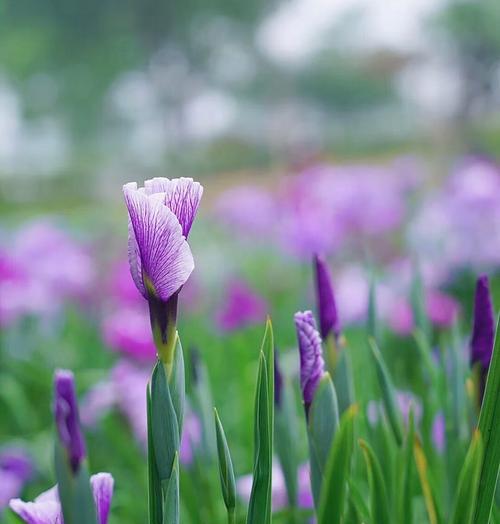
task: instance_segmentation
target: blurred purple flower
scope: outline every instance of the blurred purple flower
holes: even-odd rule
[[[57,485],[49,490],[41,494],[32,502],[25,502],[20,499],[12,499],[9,504],[12,510],[27,524],[63,524],[63,517],[57,489]],[[99,473],[90,477],[90,482],[93,494],[99,524],[107,524],[113,491],[114,481],[112,477],[109,473]]]
[[[113,301],[122,306],[132,307],[143,303],[141,296],[131,276],[129,264],[127,260],[121,260],[116,262],[111,269],[110,274],[110,289],[108,294],[112,297]]]
[[[421,401],[410,392],[404,391],[396,391],[396,402],[405,424],[407,425],[409,422],[410,407],[413,409],[415,423],[418,425],[422,418],[423,410]],[[378,423],[381,418],[385,416],[384,407],[382,401],[376,400],[369,400],[367,407],[367,417],[370,424],[374,426]]]
[[[283,376],[281,370],[279,356],[278,352],[275,348],[274,355],[274,401],[276,409],[280,409],[283,390]]]
[[[446,441],[446,431],[445,418],[443,413],[439,412],[435,417],[432,426],[432,440],[437,451],[442,454],[444,450]]]
[[[325,341],[331,333],[337,339],[340,333],[340,327],[333,287],[330,271],[324,259],[318,255],[315,255],[314,260],[316,293],[320,322],[320,326],[321,336]]]
[[[56,370],[54,380],[54,406],[56,426],[60,441],[65,450],[73,472],[77,472],[82,461],[85,457],[86,453],[84,438],[81,430],[75,389],[74,376],[72,372],[65,370]]]
[[[187,178],[169,180],[165,178],[156,178],[145,182],[145,187],[138,189],[136,182],[124,185],[123,189],[130,220],[129,227],[129,259],[131,274],[138,289],[146,299],[153,297],[165,302],[177,292],[188,279],[194,267],[194,263],[191,251],[186,239],[197,211],[203,190],[199,183]]]
[[[201,423],[197,415],[192,410],[188,410],[184,420],[183,431],[181,439],[179,456],[181,463],[188,467],[193,462],[195,449],[200,445],[202,436],[202,430]]]
[[[278,464],[273,463],[272,472],[272,490],[271,494],[273,511],[278,511],[287,507],[288,501],[285,482],[282,470]],[[313,501],[310,483],[309,464],[306,463],[299,466],[298,471],[298,498],[297,502],[299,507],[308,509],[313,507]],[[253,480],[252,474],[240,477],[237,481],[237,491],[242,500],[248,503],[250,498]]]
[[[242,280],[231,280],[227,286],[225,291],[224,302],[216,314],[216,323],[221,330],[228,331],[239,329],[250,325],[258,323],[264,320],[268,309],[266,301],[253,290]]]
[[[319,383],[324,373],[324,363],[322,351],[322,343],[320,335],[317,329],[315,320],[311,311],[296,312],[294,319],[297,335],[300,359],[300,381],[306,413],[309,407],[312,402]]]
[[[7,505],[10,499],[19,495],[24,484],[31,476],[33,472],[33,466],[31,461],[23,449],[16,447],[7,447],[0,450],[0,511]]]
[[[278,217],[276,207],[276,203],[270,193],[263,189],[252,186],[241,186],[225,190],[217,201],[215,211],[218,218],[223,224],[244,234],[264,235],[269,239],[270,233],[274,228]]]
[[[134,307],[121,307],[112,313],[105,316],[103,323],[103,334],[105,342],[112,349],[139,360],[155,360],[157,352],[151,332],[150,322],[148,314],[143,308],[141,304]]]
[[[489,281],[487,275],[482,275],[477,279],[474,303],[474,311],[473,330],[470,345],[470,359],[472,364],[480,363],[483,370],[487,370],[490,362],[493,349],[495,330],[495,321],[493,307],[489,287]]]

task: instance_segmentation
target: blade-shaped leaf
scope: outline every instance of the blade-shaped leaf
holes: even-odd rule
[[[353,448],[354,430],[354,418],[358,411],[357,405],[353,405],[343,415],[333,441],[326,465],[320,498],[318,524],[336,524],[341,522],[343,517],[347,492],[347,488]]]
[[[173,407],[176,414],[180,440],[182,433],[185,399],[185,372],[183,351],[180,338],[177,334],[172,372],[169,378],[168,385]]]
[[[419,475],[420,483],[424,499],[430,524],[438,524],[440,520],[438,509],[436,503],[436,499],[434,495],[428,473],[428,464],[422,447],[417,437],[415,437],[414,446],[414,454],[417,470]]]
[[[500,336],[500,317],[497,324],[493,353],[489,368],[483,401],[479,419],[479,430],[482,436],[484,447],[484,456],[480,476],[478,494],[476,502],[474,521],[477,524],[488,522],[491,512],[499,472],[500,458]]]
[[[223,497],[229,515],[234,514],[236,503],[236,485],[232,461],[224,430],[216,409],[214,407],[214,412],[217,446],[219,462],[219,472]]]
[[[313,400],[308,413],[308,435],[311,475],[311,485],[316,508],[319,510],[321,487],[323,480],[325,468],[334,437],[338,427],[339,421],[337,398],[335,389],[329,373],[324,373],[315,392]]]
[[[148,383],[147,390],[147,418],[148,440],[148,500],[149,524],[162,524],[163,519],[162,514],[163,498],[161,488],[161,482],[156,465],[156,460],[154,450],[152,431],[151,396],[150,387]]]
[[[370,283],[368,302],[368,318],[367,329],[369,337],[373,338],[374,340],[379,341],[379,331],[377,310],[376,291],[376,287],[375,278],[372,276]]]
[[[360,439],[359,441],[365,460],[367,470],[370,489],[370,506],[371,520],[377,524],[387,523],[388,524],[392,521],[389,506],[387,492],[380,464],[372,449],[366,441]]]
[[[483,455],[483,445],[481,435],[477,429],[473,435],[459,478],[458,486],[455,498],[450,524],[470,524],[474,511],[474,506],[477,495],[477,491]]]
[[[369,339],[369,344],[375,365],[377,376],[382,394],[383,402],[389,421],[392,430],[398,446],[402,446],[403,434],[401,415],[396,403],[395,390],[390,375],[376,342],[372,339]]]
[[[408,429],[403,448],[401,451],[401,462],[399,490],[398,504],[398,522],[401,524],[412,524],[413,520],[412,476],[413,468],[413,449],[415,437],[415,428],[413,407],[410,407]]]
[[[174,457],[173,465],[169,479],[162,480],[163,504],[163,524],[179,524],[180,520],[179,493],[179,459],[177,451]]]

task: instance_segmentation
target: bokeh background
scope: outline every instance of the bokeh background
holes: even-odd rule
[[[273,315],[277,344],[291,373],[296,369],[293,312],[314,307],[311,261],[313,253],[322,252],[331,264],[342,326],[353,346],[366,317],[370,279],[377,279],[380,315],[387,329],[387,349],[398,387],[418,393],[423,386],[411,359],[413,314],[410,303],[413,275],[420,274],[425,287],[425,305],[436,339],[457,320],[468,334],[474,278],[485,270],[493,279],[493,296],[500,299],[496,273],[500,264],[500,75],[500,3],[496,0],[284,0],[280,1],[188,0],[173,3],[148,0],[1,1],[0,6],[0,269],[0,445],[21,448],[30,455],[34,471],[22,494],[28,499],[51,485],[51,379],[54,367],[74,368],[84,404],[92,470],[111,470],[117,480],[114,522],[144,522],[146,500],[129,494],[145,491],[142,392],[153,355],[145,308],[128,275],[126,261],[127,216],[121,193],[122,183],[160,176],[192,176],[206,187],[200,211],[190,239],[197,266],[181,297],[180,330],[186,351],[196,346],[204,358],[240,476],[251,470],[253,392],[258,348],[266,313]],[[373,399],[361,352],[354,366],[360,400]],[[194,511],[185,522],[207,522]]]

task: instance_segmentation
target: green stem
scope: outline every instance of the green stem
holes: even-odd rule
[[[227,510],[228,522],[228,524],[235,524],[236,522],[236,513],[234,508]]]

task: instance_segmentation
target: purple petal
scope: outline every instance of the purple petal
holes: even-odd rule
[[[43,493],[32,502],[25,502],[19,499],[12,499],[9,503],[10,508],[23,519],[26,524],[63,524],[63,521],[60,504],[57,493],[57,487],[54,487]]]
[[[445,418],[442,412],[439,412],[434,419],[432,426],[432,440],[437,451],[442,454],[444,450],[445,446],[446,436],[446,427]]]
[[[24,482],[33,474],[33,465],[31,460],[24,450],[22,448],[12,447],[8,447],[0,450],[0,470],[9,472],[13,474]]]
[[[90,480],[97,512],[99,524],[107,524],[113,494],[114,480],[112,476],[108,473],[99,473],[91,476]]]
[[[304,402],[307,409],[312,402],[317,387],[324,372],[324,362],[322,352],[322,344],[320,335],[317,330],[315,321],[311,311],[297,312],[294,317],[298,340],[300,359],[300,379]]]
[[[161,202],[161,195],[155,194],[148,196],[144,190],[138,189],[136,183],[124,185],[124,193],[131,224],[129,246],[129,259],[132,276],[140,292],[148,299],[148,292],[153,293],[163,301],[167,301],[188,279],[194,267],[194,263],[191,251],[182,233],[182,228],[175,214]],[[146,277],[153,288],[146,290],[145,281]]]
[[[340,333],[339,322],[332,281],[329,269],[326,263],[322,257],[316,255],[314,259],[316,282],[316,288],[317,300],[320,322],[320,329],[322,338],[325,339],[332,333],[337,338]]]
[[[84,458],[86,453],[84,440],[80,425],[73,373],[66,370],[57,370],[55,374],[54,384],[55,394],[55,419],[57,429],[61,443],[66,449],[71,466],[74,472],[78,470],[81,462]]]
[[[159,193],[165,193],[165,204],[176,216],[182,227],[182,231],[185,238],[187,238],[198,209],[203,192],[203,188],[198,182],[194,182],[192,178],[182,178],[169,180],[168,178],[159,177],[145,181],[145,190],[148,195]]]
[[[483,275],[478,278],[476,286],[474,308],[474,313],[473,332],[470,344],[471,352],[471,363],[481,362],[483,369],[488,369],[492,354],[494,339],[495,324],[493,308],[489,287],[488,277]]]

